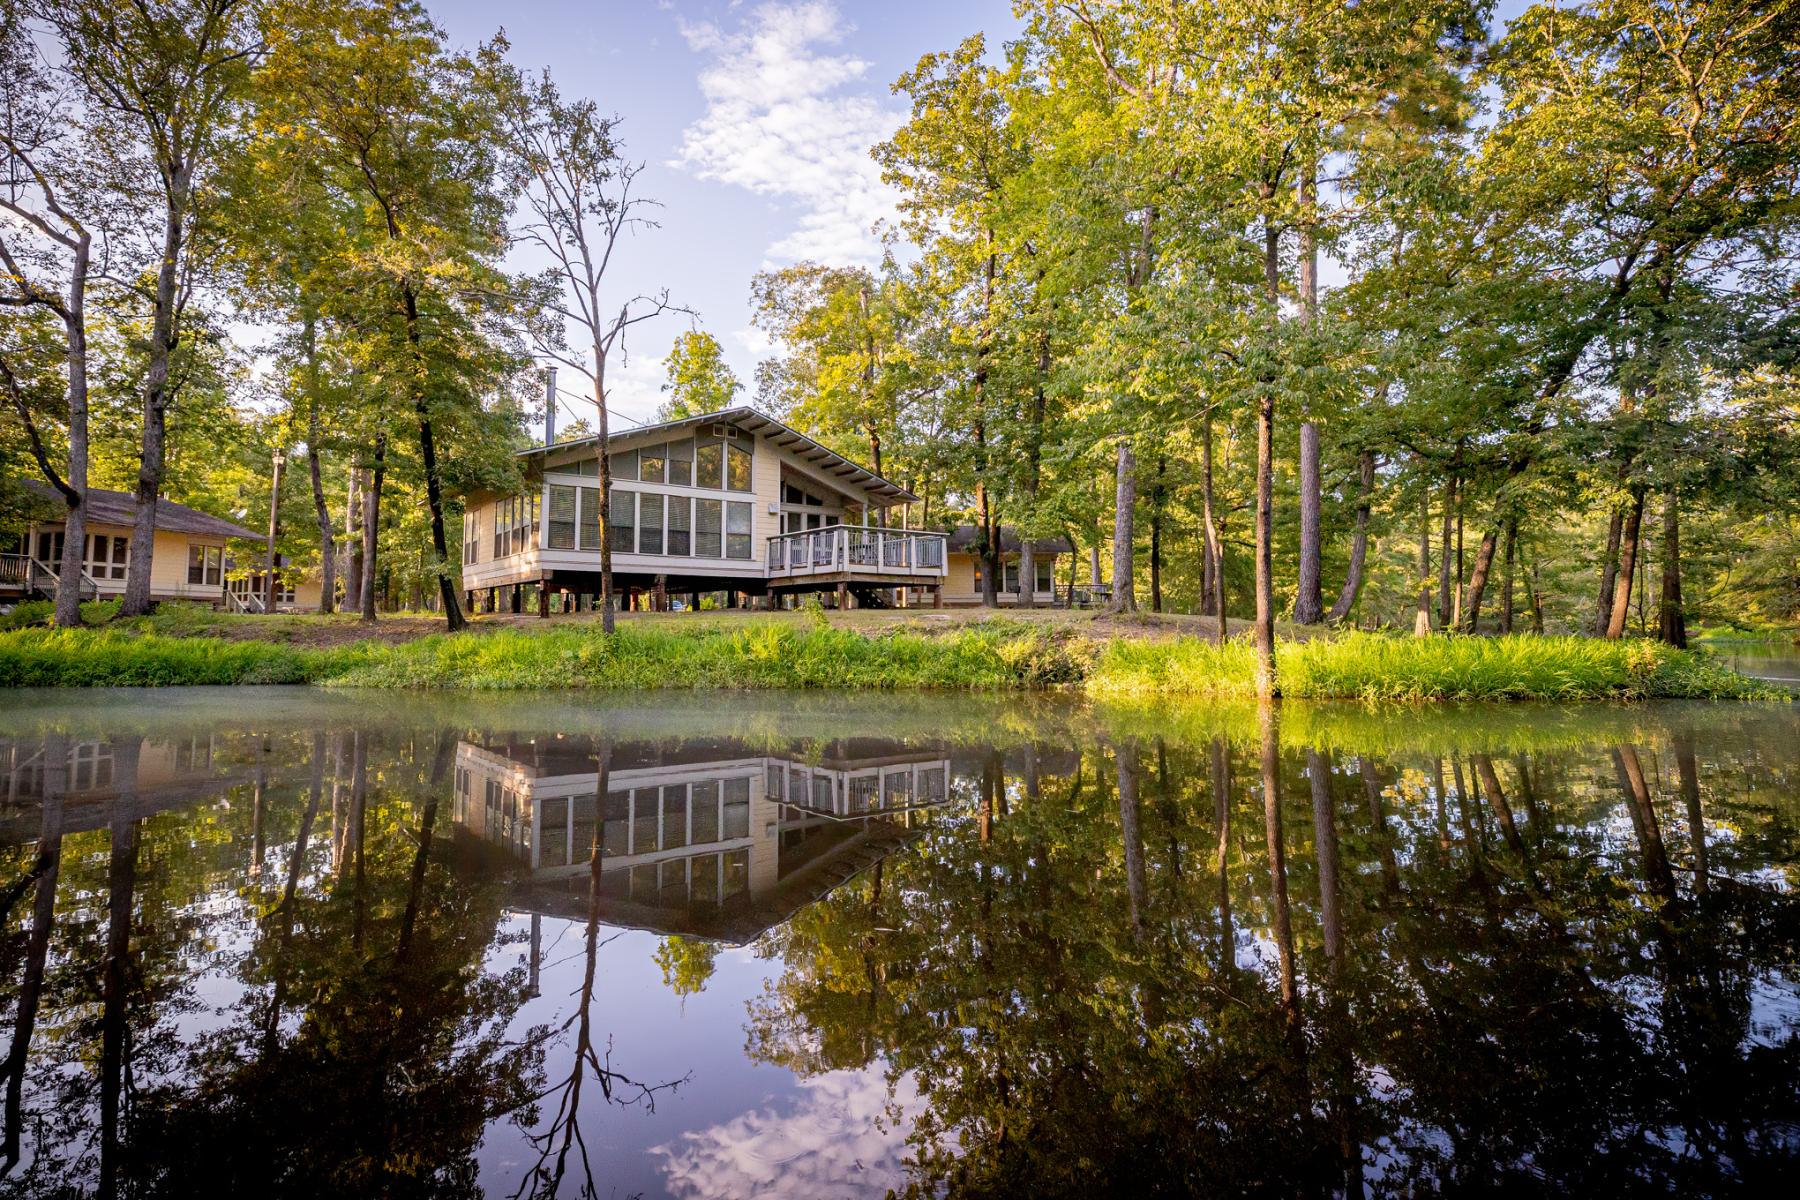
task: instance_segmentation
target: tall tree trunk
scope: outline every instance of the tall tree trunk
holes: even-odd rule
[[[1659,609],[1658,638],[1670,645],[1684,649],[1687,644],[1681,582],[1678,492],[1672,487],[1666,496],[1663,514],[1662,575]]]
[[[1272,929],[1278,952],[1281,1006],[1286,1016],[1290,1036],[1299,1036],[1301,1016],[1299,1009],[1296,972],[1281,814],[1280,760],[1275,706],[1265,701],[1259,705],[1259,733],[1264,805],[1266,846],[1272,885]]]
[[[1325,619],[1332,624],[1340,624],[1348,618],[1357,601],[1363,582],[1368,542],[1368,529],[1375,478],[1375,456],[1372,450],[1365,449],[1359,453],[1359,489],[1350,559],[1344,584],[1336,601]]]
[[[1150,570],[1151,610],[1157,614],[1163,611],[1161,576],[1162,555],[1161,546],[1163,512],[1166,494],[1164,484],[1166,457],[1159,452],[1157,459],[1156,482],[1153,487],[1151,511]]]
[[[1229,856],[1231,840],[1229,783],[1230,779],[1229,748],[1223,735],[1215,734],[1211,743],[1211,787],[1217,826],[1215,868],[1219,882],[1218,902],[1220,926],[1219,972],[1229,993],[1235,973],[1235,939],[1231,914],[1229,875]]]
[[[1255,615],[1256,691],[1261,698],[1275,697],[1279,690],[1274,657],[1274,611],[1272,557],[1273,489],[1273,438],[1275,414],[1275,398],[1272,386],[1266,385],[1260,390],[1257,402],[1257,478],[1256,482],[1255,581],[1256,592]]]
[[[1497,532],[1491,528],[1484,533],[1477,554],[1474,569],[1469,581],[1467,608],[1462,627],[1464,632],[1471,634],[1476,633],[1485,590],[1498,544]]]
[[[1452,622],[1456,628],[1464,628],[1464,612],[1467,594],[1464,548],[1464,511],[1466,495],[1462,480],[1459,475],[1456,496],[1455,524],[1454,528],[1455,582],[1452,594]]]
[[[372,469],[369,482],[363,491],[362,546],[360,609],[362,621],[372,622],[376,621],[377,561],[379,522],[379,507],[385,472],[385,451],[386,435],[385,431],[377,435]]]
[[[98,1195],[111,1197],[119,1194],[118,1173],[121,1143],[120,1120],[124,1081],[128,1073],[127,993],[131,986],[130,946],[137,876],[138,823],[127,814],[135,805],[135,795],[128,793],[114,801],[108,876],[108,922],[102,973],[101,1040],[99,1094],[101,1137]]]
[[[1612,599],[1613,605],[1605,635],[1610,641],[1622,637],[1629,616],[1633,582],[1636,571],[1641,531],[1641,521],[1645,500],[1645,492],[1642,486],[1635,486],[1631,492],[1631,504],[1626,513],[1621,541],[1618,576]]]
[[[1295,623],[1309,625],[1319,623],[1323,618],[1321,591],[1321,470],[1319,433],[1316,423],[1309,420],[1300,426],[1300,530],[1298,588],[1294,610]]]
[[[1501,597],[1501,610],[1498,627],[1500,635],[1512,634],[1515,608],[1515,580],[1516,542],[1518,522],[1516,513],[1509,513],[1504,531],[1503,567]]]
[[[348,549],[346,557],[344,606],[347,610],[360,611],[362,588],[362,568],[363,542],[361,534],[363,511],[361,496],[363,475],[366,469],[360,466],[353,465],[348,473],[346,497],[346,519],[345,536]]]
[[[1453,537],[1457,484],[1456,475],[1452,473],[1445,486],[1441,526],[1438,571],[1438,628],[1447,631],[1452,629],[1451,584],[1451,549]]]
[[[324,614],[333,613],[335,606],[336,574],[334,527],[323,489],[320,447],[322,423],[318,390],[315,321],[309,314],[303,323],[303,342],[306,366],[308,397],[307,457],[311,490],[319,530],[321,553],[321,590],[318,611]]]
[[[1431,572],[1430,545],[1430,504],[1429,491],[1421,487],[1419,519],[1419,540],[1417,560],[1418,582],[1418,592],[1413,635],[1426,638],[1431,632],[1430,594]]]
[[[153,313],[143,397],[140,463],[136,479],[134,526],[129,549],[126,586],[118,617],[141,615],[149,610],[156,514],[163,483],[166,453],[166,420],[174,389],[170,382],[170,360],[180,338],[177,323],[178,274],[186,238],[185,220],[190,192],[190,167],[180,162],[165,177],[165,227],[155,286]]]
[[[65,502],[63,551],[54,602],[54,625],[67,629],[81,624],[79,605],[86,535],[85,522],[89,467],[89,406],[85,320],[85,298],[92,240],[84,230],[76,238],[69,286],[63,310],[67,372],[67,468],[61,491]],[[33,450],[42,450],[32,428]]]
[[[1201,614],[1216,616],[1218,611],[1216,592],[1218,567],[1218,541],[1214,510],[1215,500],[1213,457],[1213,426],[1211,409],[1202,418],[1202,533]]]
[[[1593,631],[1596,636],[1604,636],[1611,618],[1618,563],[1618,558],[1624,521],[1624,512],[1615,505],[1610,515]]]
[[[1531,556],[1527,574],[1528,584],[1528,595],[1533,635],[1542,636],[1545,632],[1542,598],[1539,580],[1538,557],[1535,550]]]
[[[432,569],[437,579],[439,593],[448,632],[458,632],[467,626],[449,566],[447,536],[445,527],[441,475],[437,460],[434,431],[428,398],[422,384],[415,384],[413,399],[418,426],[418,438],[430,518],[433,556]],[[417,359],[420,351],[419,317],[416,293],[409,281],[403,287],[407,336]],[[372,615],[365,611],[365,619],[372,619]]]
[[[1130,438],[1122,438],[1118,445],[1117,454],[1115,516],[1113,546],[1113,593],[1109,608],[1114,613],[1135,612],[1137,607],[1133,577],[1134,514],[1136,498],[1136,477],[1135,458]]]

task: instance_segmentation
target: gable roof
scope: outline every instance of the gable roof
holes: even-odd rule
[[[973,553],[977,541],[978,529],[974,524],[962,524],[949,531],[947,538],[947,550],[952,553]],[[1074,549],[1068,538],[1062,535],[1035,539],[1033,543],[1034,554],[1058,554],[1073,553]],[[1020,541],[1016,528],[1002,524],[998,529],[1000,549],[1003,554],[1019,553]]]
[[[893,504],[915,502],[919,498],[907,490],[827,448],[791,427],[748,406],[740,406],[688,418],[609,432],[610,443],[645,435],[672,434],[715,423],[730,423],[750,433],[766,436],[774,444],[829,476]],[[517,456],[523,458],[541,457],[551,452],[593,446],[599,442],[598,434],[590,437],[519,451]]]
[[[259,539],[263,536],[233,523],[167,499],[161,499],[157,505],[155,528],[160,531],[227,538]],[[136,499],[132,493],[90,487],[87,492],[86,519],[89,523],[129,527],[135,523]],[[28,479],[25,486],[45,498],[59,503],[59,520],[61,494],[42,481]]]

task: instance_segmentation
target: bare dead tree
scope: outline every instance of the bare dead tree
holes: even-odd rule
[[[505,41],[498,39],[483,49],[483,61],[501,97],[500,118],[529,217],[516,231],[518,242],[541,251],[552,263],[536,302],[552,320],[531,327],[536,352],[587,379],[596,410],[599,478],[602,621],[605,633],[614,631],[611,534],[611,474],[607,448],[610,431],[608,371],[626,360],[626,335],[637,325],[674,312],[694,316],[692,309],[671,302],[669,291],[636,295],[617,303],[605,295],[613,258],[627,234],[659,227],[647,214],[658,202],[633,193],[643,165],[625,160],[617,135],[618,117],[603,117],[591,99],[565,99],[547,71],[530,77],[504,61]]]

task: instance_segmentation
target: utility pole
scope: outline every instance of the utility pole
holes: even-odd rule
[[[271,613],[275,612],[277,587],[276,580],[277,558],[276,544],[279,531],[279,503],[282,473],[286,457],[279,446],[273,454],[271,505],[267,543],[267,555],[265,589],[265,611]]]

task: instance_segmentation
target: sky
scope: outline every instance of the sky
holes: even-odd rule
[[[585,95],[621,118],[626,154],[644,165],[638,193],[658,200],[660,227],[637,233],[609,276],[614,303],[668,289],[672,302],[695,310],[633,328],[623,370],[613,365],[612,411],[629,420],[647,420],[660,403],[666,356],[675,337],[695,326],[715,335],[751,400],[755,365],[772,350],[750,319],[749,286],[755,272],[808,259],[836,265],[875,264],[881,256],[876,224],[893,216],[893,199],[868,151],[902,122],[906,110],[890,84],[928,51],[947,50],[978,30],[996,47],[1020,29],[1007,0],[515,0],[427,0],[454,44],[471,49],[503,27],[518,66],[549,69],[566,95]],[[565,373],[560,423],[591,413],[590,405]],[[1525,0],[1498,0],[1496,19],[1501,24],[1525,7]]]
[[[427,0],[453,44],[471,49],[504,27],[515,63],[526,69],[548,68],[566,95],[585,95],[619,117],[627,155],[645,165],[637,190],[659,202],[660,227],[635,234],[609,277],[615,303],[668,288],[673,302],[694,309],[698,317],[670,316],[632,329],[610,407],[626,419],[647,419],[660,403],[665,359],[674,338],[696,324],[716,337],[751,399],[754,368],[770,351],[750,321],[749,286],[756,271],[803,260],[874,265],[881,255],[874,224],[892,216],[892,199],[868,151],[901,123],[906,109],[889,85],[925,53],[950,48],[977,30],[1002,40],[1018,28],[1008,0],[522,0],[503,6],[486,0]],[[565,370],[560,424],[592,412]]]

